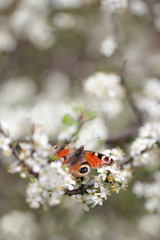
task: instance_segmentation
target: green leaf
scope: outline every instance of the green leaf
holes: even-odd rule
[[[13,144],[14,147],[16,147],[18,143],[17,141],[14,141]]]
[[[69,114],[66,114],[63,118],[62,120],[63,124],[70,126],[73,125],[74,121],[73,120]]]
[[[95,118],[96,116],[96,111],[92,111],[88,113],[87,114],[87,118],[90,120]]]
[[[56,161],[57,159],[56,155],[54,155],[50,157],[50,161]]]
[[[74,112],[77,114],[82,114],[84,111],[84,107],[81,105],[75,105],[73,108]]]
[[[36,181],[32,178],[30,178],[30,181],[33,183]]]

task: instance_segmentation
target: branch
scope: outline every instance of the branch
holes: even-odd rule
[[[86,184],[83,185],[83,184],[77,189],[71,190],[65,189],[65,195],[68,195],[69,196],[81,194],[81,195],[87,192],[86,191],[86,190],[92,188],[94,186],[94,182],[92,180],[90,183]]]
[[[123,143],[121,142],[125,142],[129,140],[133,137],[138,133],[138,130],[141,125],[142,125],[139,121],[135,123],[134,123],[131,125],[127,127],[123,130],[120,131],[116,133],[111,134],[106,141],[107,144],[114,144],[119,142]]]
[[[13,143],[10,143],[9,145],[12,150],[12,152],[15,157],[23,166],[28,172],[30,174],[36,178],[38,178],[38,174],[34,172],[31,166],[25,162],[25,160],[20,158],[19,153]],[[6,138],[7,136],[1,127],[1,124],[0,127],[0,131]]]
[[[143,153],[152,151],[155,147],[155,146],[160,147],[160,139],[158,139],[153,146],[149,148],[149,147],[144,149],[139,153],[134,156],[132,156],[128,155],[125,159],[118,163],[119,168],[120,167],[123,167],[123,165],[127,164],[133,161],[135,157],[141,156]]]
[[[30,165],[25,162],[25,160],[24,160],[19,157],[19,153],[18,152],[12,143],[9,144],[9,145],[12,150],[13,155],[15,156],[18,161],[19,159],[19,162],[21,162],[23,166],[28,172],[30,174],[36,178],[38,178],[39,174],[38,176],[38,173],[35,173]]]

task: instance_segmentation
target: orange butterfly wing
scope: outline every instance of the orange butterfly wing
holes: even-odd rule
[[[84,153],[85,158],[87,161],[92,167],[93,168],[97,168],[101,167],[105,165],[110,166],[114,164],[114,160],[111,158],[106,156],[106,155],[94,152],[86,151],[85,155]],[[98,156],[99,154],[100,156],[100,157]]]

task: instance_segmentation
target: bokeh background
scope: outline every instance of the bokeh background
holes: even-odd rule
[[[98,119],[95,123],[100,135],[103,130],[103,124],[107,125],[109,133],[122,129],[135,119],[135,115],[125,101],[120,106],[115,101],[106,112],[100,106],[100,101],[89,95],[84,91],[84,81],[91,75],[98,71],[112,72],[118,74],[123,61],[127,59],[127,64],[125,69],[126,81],[133,95],[139,100],[140,95],[139,91],[145,86],[147,79],[160,77],[160,4],[158,0],[132,0],[128,1],[122,0],[44,0],[0,0],[0,119],[7,121],[12,139],[23,139],[30,129],[28,119],[42,125],[44,130],[54,143],[62,125],[61,118],[67,113],[72,112],[73,104],[83,104],[87,109],[97,111]],[[0,220],[1,224],[0,239],[4,240],[17,239],[49,240],[98,239],[132,240],[137,239],[159,239],[160,229],[159,215],[149,214],[144,210],[144,199],[137,199],[132,192],[132,186],[135,179],[145,179],[145,172],[136,171],[134,177],[130,182],[127,190],[111,196],[102,207],[97,207],[86,213],[76,204],[71,203],[69,197],[59,206],[36,210],[30,209],[25,201],[25,181],[17,175],[8,174],[6,170],[10,160],[0,154]],[[94,134],[89,134],[89,139],[84,136],[87,131],[85,126],[80,141],[93,140]],[[93,149],[97,147],[93,141]]]

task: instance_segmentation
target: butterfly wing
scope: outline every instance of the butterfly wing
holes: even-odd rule
[[[84,156],[86,160],[90,165],[93,168],[97,168],[101,167],[105,165],[110,166],[114,164],[116,162],[113,159],[108,156],[105,155],[97,152],[86,150],[84,152]]]

